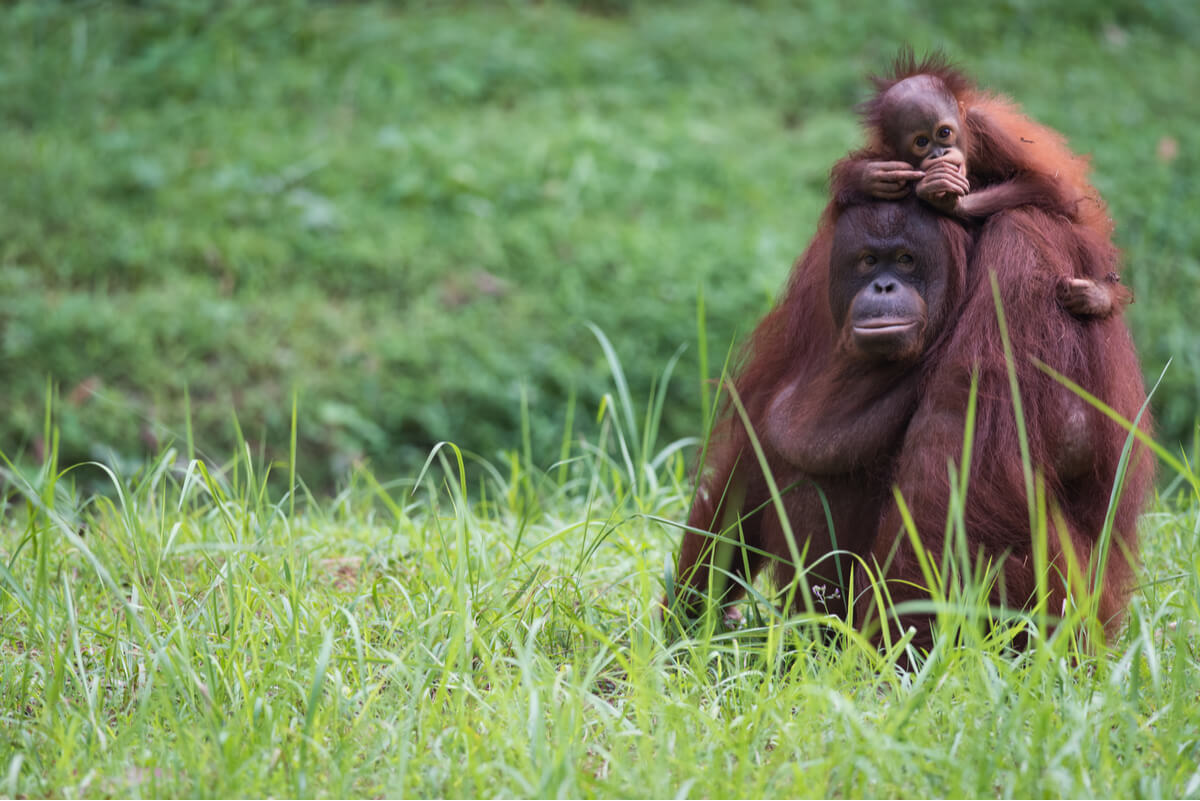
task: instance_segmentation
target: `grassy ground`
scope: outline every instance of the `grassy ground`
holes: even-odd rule
[[[1063,131],[1079,151],[1093,154],[1097,184],[1110,204],[1138,300],[1128,313],[1151,378],[1174,359],[1156,406],[1165,440],[1190,442],[1200,388],[1200,339],[1189,322],[1200,266],[1194,246],[1200,147],[1200,100],[1185,84],[1200,71],[1200,13],[1194,3],[1060,3],[1051,11],[1022,0],[970,6],[940,2],[555,3],[59,2],[39,0],[0,8],[0,383],[5,388],[0,447],[29,466],[39,464],[41,421],[48,379],[58,388],[62,459],[136,463],[185,438],[185,420],[216,457],[232,452],[238,432],[276,449],[286,441],[292,391],[300,391],[300,462],[313,485],[331,488],[349,465],[366,458],[380,476],[410,471],[437,441],[449,438],[489,458],[519,447],[523,399],[535,452],[552,459],[571,397],[594,407],[606,381],[603,355],[584,323],[594,321],[614,340],[636,385],[645,387],[678,348],[686,346],[665,427],[677,437],[701,428],[695,316],[703,293],[711,351],[719,355],[763,313],[814,230],[831,164],[859,142],[852,108],[901,44],[943,48],[988,87],[1013,94],[1035,117]]]
[[[98,466],[1,476],[8,486],[0,533],[0,795],[22,796],[836,797],[1192,797],[1200,794],[1200,496],[1194,474],[1171,483],[1143,521],[1145,565],[1124,632],[1110,649],[1080,651],[1077,626],[1066,623],[1020,658],[963,621],[983,611],[966,600],[944,606],[942,641],[917,673],[896,671],[898,650],[882,655],[855,639],[827,642],[803,618],[724,633],[703,625],[685,637],[666,636],[655,612],[689,492],[683,451],[639,438],[620,392],[605,405],[601,438],[546,474],[517,461],[468,488],[459,451],[443,448],[417,480],[385,484],[360,471],[335,498],[316,502],[303,491],[274,496],[262,465],[249,455],[214,470],[170,452],[136,476],[118,476]],[[110,485],[106,495],[87,496],[74,489],[88,470]]]

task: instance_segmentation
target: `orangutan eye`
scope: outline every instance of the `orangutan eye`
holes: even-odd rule
[[[877,263],[877,257],[872,254],[864,254],[860,259],[858,265],[857,270],[861,275],[869,274]]]
[[[897,258],[897,262],[901,271],[906,272],[911,272],[914,268],[914,259],[912,255],[908,253],[902,253]]]
[[[919,148],[923,148],[929,145],[930,141],[928,137],[923,135],[919,136],[915,139],[915,145]]]
[[[944,126],[937,132],[939,137],[944,139],[950,137],[953,133],[952,129],[948,126]]]

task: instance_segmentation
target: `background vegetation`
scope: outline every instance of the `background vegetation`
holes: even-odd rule
[[[329,487],[348,465],[365,458],[384,476],[413,468],[438,440],[450,439],[492,460],[521,444],[523,404],[536,460],[552,461],[571,408],[594,411],[607,377],[603,355],[585,321],[609,334],[635,387],[647,387],[677,350],[686,346],[663,423],[669,435],[695,435],[701,427],[696,316],[701,293],[714,365],[766,309],[813,232],[832,162],[859,142],[852,107],[902,43],[943,48],[988,87],[1008,93],[1094,158],[1096,181],[1110,205],[1137,300],[1128,315],[1151,378],[1173,360],[1155,404],[1164,441],[1191,440],[1200,382],[1200,333],[1188,323],[1200,278],[1195,231],[1200,214],[1200,99],[1187,82],[1200,72],[1200,11],[1193,2],[1071,4],[1052,10],[1020,0],[971,7],[941,2],[449,3],[169,2],[18,3],[0,11],[0,376],[0,451],[36,464],[47,386],[54,386],[63,462],[92,458],[136,463],[191,430],[200,448],[221,458],[236,440],[235,412],[248,439],[276,456],[286,449],[293,390],[300,401],[298,462],[313,485]]]

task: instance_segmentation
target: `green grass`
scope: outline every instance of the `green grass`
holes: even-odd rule
[[[504,468],[477,462],[451,445],[438,449],[415,480],[385,483],[361,469],[335,497],[317,501],[303,489],[275,495],[266,474],[289,464],[263,465],[251,451],[220,466],[187,460],[171,449],[131,476],[92,464],[60,470],[52,459],[36,474],[3,468],[0,554],[0,795],[29,796],[837,797],[1189,797],[1200,794],[1200,504],[1196,478],[1187,468],[1143,519],[1144,567],[1122,636],[1108,647],[1081,649],[1086,623],[1066,622],[1021,657],[1003,652],[1003,640],[964,622],[986,615],[968,584],[943,604],[939,645],[916,673],[895,670],[899,649],[881,655],[856,637],[830,642],[801,617],[783,622],[761,605],[762,625],[725,633],[703,621],[685,637],[668,636],[657,616],[667,563],[691,494],[684,450],[655,442],[660,394],[638,408],[614,354],[615,391],[603,403],[594,440],[569,444],[568,461],[540,472],[518,458]],[[108,486],[99,496],[77,489],[90,471]]]
[[[1194,244],[1200,174],[1200,100],[1185,84],[1200,68],[1200,13],[1191,1],[1058,4],[1052,11],[1023,0],[969,6],[939,2],[511,2],[38,2],[0,8],[0,381],[6,392],[0,446],[28,467],[38,463],[46,378],[60,390],[61,459],[145,462],[192,423],[197,440],[219,457],[235,449],[234,409],[247,438],[282,458],[293,391],[300,394],[299,462],[314,486],[326,491],[358,461],[386,476],[414,470],[434,443],[450,438],[496,462],[520,446],[523,402],[534,453],[553,456],[570,399],[593,408],[605,390],[605,361],[585,324],[593,321],[613,338],[636,385],[645,386],[681,345],[694,345],[696,297],[705,295],[709,350],[718,357],[764,313],[815,228],[831,163],[860,142],[852,108],[899,46],[942,47],[987,86],[1007,93],[1093,158],[1097,184],[1109,203],[1137,301],[1128,314],[1150,377],[1173,359],[1155,408],[1164,442],[1191,441],[1200,393],[1200,336],[1189,321],[1200,270]],[[671,437],[694,435],[703,425],[695,384],[677,382],[663,425]],[[698,348],[688,347],[678,375],[700,381]]]

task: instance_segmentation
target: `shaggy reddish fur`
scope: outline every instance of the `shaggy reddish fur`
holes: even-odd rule
[[[1038,366],[1040,361],[1079,384],[1130,421],[1136,418],[1146,398],[1137,356],[1127,329],[1120,316],[1082,322],[1058,306],[1052,291],[1056,274],[1086,271],[1093,232],[1035,208],[1026,207],[994,215],[984,227],[970,260],[968,298],[949,342],[923,388],[921,404],[908,427],[894,476],[931,559],[940,560],[950,493],[948,463],[960,464],[971,372],[978,373],[977,411],[965,519],[971,555],[1003,568],[991,602],[1021,608],[1033,603],[1037,587],[1024,472],[1008,372],[989,274],[994,272],[1007,324],[1031,460],[1048,497],[1051,527],[1048,537],[1050,612],[1062,613],[1068,593],[1081,597],[1111,496],[1128,431],[1082,401]],[[1137,520],[1153,478],[1154,463],[1144,445],[1135,445],[1116,510],[1113,540],[1098,598],[1098,616],[1111,633],[1119,623],[1130,593],[1137,550]],[[888,507],[870,554],[882,565],[892,560],[886,574],[893,602],[928,597],[911,586],[925,584],[894,503]],[[1056,460],[1056,448],[1063,446],[1063,431],[1070,438],[1084,432],[1089,442],[1083,470],[1065,474]],[[928,621],[905,619],[901,626],[917,625],[918,644],[928,647]],[[870,603],[862,598],[859,620],[870,617]],[[1143,431],[1151,429],[1148,412],[1140,421]],[[1073,572],[1072,587],[1064,579]]]
[[[808,584],[828,583],[844,595],[857,594],[856,621],[880,635],[870,590],[846,581],[853,560],[830,558],[836,548],[877,563],[894,602],[928,597],[889,488],[898,484],[925,546],[936,560],[942,552],[949,497],[948,465],[960,461],[971,375],[978,373],[977,418],[965,517],[971,555],[1002,569],[991,600],[1019,608],[1031,605],[1036,585],[1029,515],[1016,421],[989,273],[995,273],[1012,346],[1032,461],[1044,485],[1055,526],[1049,538],[1051,611],[1058,613],[1070,590],[1065,579],[1071,562],[1086,566],[1096,548],[1127,433],[1039,370],[1035,358],[1066,375],[1130,420],[1146,401],[1140,367],[1122,318],[1079,320],[1056,302],[1055,289],[1064,278],[1103,279],[1118,266],[1104,204],[1088,181],[1086,160],[1071,154],[1060,135],[1027,119],[1010,101],[982,92],[939,57],[919,63],[905,53],[889,76],[874,80],[880,93],[862,109],[872,139],[833,168],[832,197],[812,243],[794,266],[785,295],[753,332],[734,385],[754,432],[764,442],[770,469],[785,495],[786,515],[809,568]],[[1011,183],[1010,205],[969,229],[946,218],[941,226],[956,264],[966,264],[964,295],[949,329],[914,373],[856,372],[838,359],[837,336],[828,306],[828,274],[833,226],[847,205],[863,201],[852,192],[854,170],[864,161],[891,158],[880,135],[879,96],[898,80],[917,74],[935,75],[956,96],[967,133],[968,174],[973,189]],[[791,580],[790,549],[770,502],[766,483],[738,414],[729,406],[715,428],[680,551],[677,574],[684,600],[691,605],[709,589],[723,602],[739,594],[723,576],[750,578],[770,560],[780,581]],[[1143,445],[1135,445],[1114,518],[1115,539],[1103,577],[1099,616],[1111,631],[1127,604],[1137,552],[1136,521],[1153,478],[1153,462]],[[773,399],[793,386],[803,398],[804,419],[790,429],[848,445],[843,471],[817,477],[780,458],[766,417]],[[1086,469],[1065,470],[1060,452],[1082,436]],[[931,618],[907,616],[898,623],[918,627],[917,644],[929,646]],[[742,540],[747,548],[714,552],[711,531]],[[845,613],[846,605],[833,603],[828,611]]]
[[[867,146],[846,156],[832,171],[832,193],[836,206],[863,200],[857,196],[855,167],[867,161],[898,158],[882,136],[885,129],[883,95],[896,83],[921,74],[935,77],[957,101],[966,144],[969,177],[972,191],[1007,183],[1013,189],[1008,208],[1030,205],[1067,217],[1072,223],[1083,225],[1107,240],[1112,231],[1112,220],[1108,217],[1104,203],[1088,179],[1089,160],[1072,152],[1061,134],[1026,117],[1010,99],[978,89],[971,80],[936,53],[918,63],[909,51],[900,54],[889,75],[872,77],[877,94],[859,107],[869,138]],[[1102,279],[1118,262],[1114,250],[1089,267]]]
[[[944,309],[930,308],[929,345],[922,359],[897,364],[850,362],[839,348],[829,303],[832,224],[798,262],[785,295],[752,334],[749,359],[736,380],[735,387],[767,456],[770,472],[782,492],[788,522],[801,549],[807,548],[808,584],[823,586],[824,611],[845,615],[853,563],[837,550],[866,556],[873,545],[893,479],[894,464],[926,376],[953,337],[952,321],[964,298],[970,236],[962,226],[909,199],[908,210],[931,218],[935,236],[912,245],[918,254],[934,250],[944,254],[947,267]],[[721,599],[737,597],[738,581],[728,582],[727,573],[745,580],[770,562],[778,585],[790,584],[795,572],[784,528],[772,503],[768,484],[737,413],[729,409],[715,429],[688,524],[696,530],[684,534],[677,570],[685,603],[695,611],[708,590]],[[788,424],[772,426],[767,421],[771,404],[781,392],[796,388]],[[745,542],[744,553],[721,551],[707,531]],[[806,464],[793,463],[780,454],[796,442],[805,446]]]

